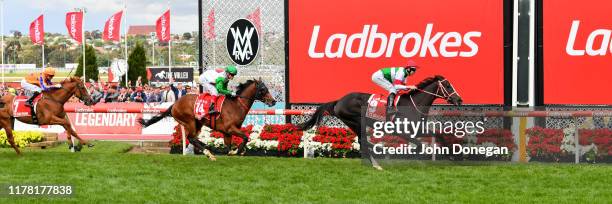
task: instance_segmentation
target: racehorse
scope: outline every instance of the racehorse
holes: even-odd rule
[[[42,96],[35,106],[35,113],[39,123],[34,125],[61,125],[67,131],[67,139],[70,149],[75,148],[76,152],[80,150],[81,146],[86,144],[90,147],[94,146],[91,144],[79,137],[72,127],[69,119],[64,110],[64,104],[74,95],[87,105],[95,105],[86,89],[84,84],[80,78],[76,77],[70,77],[61,82],[61,88],[52,88],[51,90],[43,92]],[[7,138],[10,144],[15,150],[17,154],[20,154],[19,148],[15,145],[12,131],[14,126],[15,118],[20,121],[27,124],[34,124],[33,120],[31,116],[15,117],[13,111],[13,107],[19,105],[14,103],[15,95],[5,95],[0,100],[0,127],[6,131]],[[80,145],[74,146],[71,139],[71,135],[79,139]]]
[[[148,120],[140,118],[139,122],[143,127],[147,127],[157,122],[166,117],[171,116],[181,125],[186,129],[188,141],[197,148],[203,150],[205,155],[214,161],[216,158],[197,137],[201,130],[202,126],[206,125],[213,130],[221,132],[224,136],[225,148],[229,155],[233,154],[244,153],[246,143],[248,142],[248,137],[240,130],[241,126],[253,103],[257,100],[264,102],[267,106],[273,106],[277,103],[262,80],[249,80],[241,84],[237,87],[236,97],[227,97],[224,102],[219,117],[210,117],[214,122],[214,127],[211,127],[211,121],[205,117],[201,119],[196,119],[194,112],[194,106],[198,95],[194,94],[189,94],[182,97],[162,113],[155,116]],[[240,136],[243,140],[236,151],[231,151],[231,141],[232,135]]]
[[[401,111],[397,113],[397,118],[406,118],[410,121],[417,121],[421,118],[426,118],[430,107],[436,99],[445,99],[449,104],[462,105],[462,99],[449,81],[442,76],[437,75],[425,79],[415,86],[418,87],[401,96],[397,103],[397,107],[402,107]],[[371,95],[367,93],[351,93],[344,96],[338,100],[326,103],[318,107],[312,117],[304,123],[299,125],[300,129],[305,130],[309,129],[318,124],[325,113],[338,118],[354,132],[357,134],[360,144],[369,149],[373,146],[362,138],[362,107],[368,107],[368,101]],[[383,170],[371,155],[369,159],[375,169]]]

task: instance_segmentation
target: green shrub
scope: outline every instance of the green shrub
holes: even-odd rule
[[[18,147],[22,148],[26,146],[31,143],[44,141],[43,140],[44,136],[43,132],[39,131],[13,131],[14,139],[15,143]],[[7,139],[6,133],[3,129],[1,132],[0,130],[0,148],[4,148],[11,147]]]

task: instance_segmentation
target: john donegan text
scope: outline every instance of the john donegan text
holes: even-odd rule
[[[375,144],[373,148],[373,152],[378,155],[401,155],[405,154],[409,155],[418,154],[424,155],[439,154],[441,155],[446,154],[479,155],[484,155],[488,157],[495,155],[504,155],[509,153],[508,147],[488,147],[464,146],[460,144],[453,144],[452,147],[447,147],[435,145],[430,146],[423,144],[419,150],[415,145],[402,144],[397,147],[387,147],[382,144]]]

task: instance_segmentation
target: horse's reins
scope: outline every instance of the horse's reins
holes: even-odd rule
[[[260,94],[260,83],[258,82],[256,82],[256,91],[255,96],[251,97],[237,96],[238,100],[239,103],[244,110],[248,111],[250,108],[240,99],[246,99],[254,101],[257,99]]]
[[[456,91],[451,83],[449,81],[449,84],[451,87],[453,91],[451,94],[443,85],[442,82],[446,81],[448,79],[445,79],[443,80],[436,81],[438,82],[438,87],[436,91],[436,93],[434,93],[421,89],[414,89],[421,92],[426,93],[430,95],[432,95],[438,98],[441,98],[447,100],[452,96],[456,94],[457,95],[459,95]],[[412,95],[409,95],[410,99],[413,105],[417,111],[418,112],[423,115],[425,115],[417,106],[413,99]],[[438,92],[442,92],[442,96],[440,93]]]

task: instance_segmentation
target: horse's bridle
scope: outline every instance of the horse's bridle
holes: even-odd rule
[[[262,82],[256,81],[256,92],[254,96],[252,97],[236,96],[243,99],[254,100],[252,101],[259,100],[263,100],[263,98],[265,94],[265,86]],[[242,107],[248,110],[248,107],[246,107],[246,103],[245,105],[241,100],[238,100]]]
[[[415,90],[435,96],[437,98],[441,98],[448,101],[451,96],[455,95],[459,96],[459,95],[453,85],[449,81],[448,83],[452,89],[452,93],[447,90],[442,83],[448,79],[444,79],[442,80],[438,80],[437,83],[438,83],[438,87],[435,93],[430,92],[422,89],[415,89]],[[416,105],[412,97],[412,95],[410,95],[410,99],[413,105],[418,112],[424,115],[424,114]]]
[[[86,92],[88,92],[87,88],[82,84],[81,83],[77,83],[76,88],[78,89],[74,91],[78,91],[80,92],[82,87],[83,88],[84,88]],[[83,99],[84,95],[85,94],[79,93],[80,97],[77,97],[77,98],[85,103],[89,100]],[[69,92],[70,92],[70,90],[66,88],[62,85],[61,87],[60,85],[60,88],[65,90]],[[93,101],[88,101],[91,102]]]

